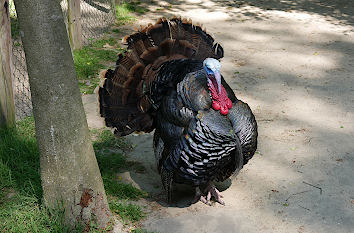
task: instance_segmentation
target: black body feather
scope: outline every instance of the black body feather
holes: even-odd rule
[[[233,106],[225,117],[211,108],[212,103],[208,87],[206,74],[203,68],[203,60],[209,57],[219,59],[223,57],[224,52],[222,47],[208,34],[199,26],[193,24],[188,20],[177,18],[169,20],[162,18],[154,25],[150,25],[133,34],[126,38],[129,50],[124,54],[119,56],[115,71],[109,70],[105,73],[103,85],[98,89],[101,116],[105,118],[106,125],[113,128],[116,136],[123,136],[136,131],[150,132],[155,128],[154,141],[154,148],[158,170],[161,175],[162,183],[168,194],[168,200],[171,199],[173,182],[190,184],[194,186],[204,186],[212,181],[222,181],[235,174],[251,159],[257,149],[257,124],[254,116],[248,105],[237,99],[233,91],[222,77],[222,83]]]

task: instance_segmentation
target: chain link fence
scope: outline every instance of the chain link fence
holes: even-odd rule
[[[27,71],[25,55],[19,33],[14,5],[10,3],[11,16],[12,44],[13,42],[12,51],[12,75],[16,114],[16,121],[33,114],[32,113],[31,94],[29,84],[29,79]],[[115,12],[114,1],[110,0],[80,0],[80,18],[82,29],[82,35],[83,45],[87,45],[103,36],[105,32],[115,20]],[[67,24],[68,0],[62,0],[61,5],[66,26]]]

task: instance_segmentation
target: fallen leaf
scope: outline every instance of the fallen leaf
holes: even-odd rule
[[[354,200],[352,200],[351,203],[354,204]]]
[[[312,55],[320,55],[318,54],[320,53],[316,52]]]
[[[104,46],[103,44],[103,48],[109,48],[114,49],[116,47],[109,45],[107,42]]]
[[[290,150],[294,151],[296,148],[297,147],[291,147]]]
[[[282,205],[286,207],[290,205],[288,203],[285,203]]]
[[[343,162],[343,159],[336,159],[337,162]]]

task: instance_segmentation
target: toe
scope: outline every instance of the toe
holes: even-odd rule
[[[200,199],[201,202],[210,206],[211,205],[209,201],[207,200],[208,199],[203,196],[201,196]]]

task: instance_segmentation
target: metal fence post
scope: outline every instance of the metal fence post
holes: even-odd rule
[[[0,126],[10,126],[14,125],[15,121],[15,111],[13,89],[12,85],[11,72],[12,61],[11,57],[12,51],[10,19],[9,4],[8,0],[0,0]]]
[[[68,20],[67,18],[68,26],[68,31],[69,39],[71,46],[72,50],[76,49],[80,49],[82,46],[82,32],[81,19],[80,4],[80,0],[67,0],[68,4],[68,9],[67,14]]]

